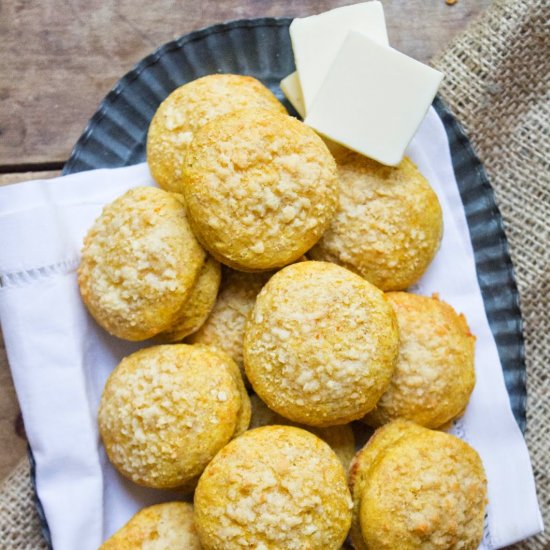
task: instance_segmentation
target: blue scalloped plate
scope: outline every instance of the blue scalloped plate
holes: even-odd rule
[[[236,21],[209,27],[186,35],[164,45],[141,61],[117,83],[105,98],[77,142],[62,173],[66,174],[103,167],[119,167],[144,161],[146,136],[150,121],[161,101],[178,86],[201,76],[214,73],[232,73],[252,75],[266,84],[285,105],[292,114],[296,114],[285,99],[278,85],[281,79],[295,69],[288,30],[291,19],[262,18]],[[444,124],[449,141],[454,169],[466,215],[474,250],[478,277],[489,322],[497,344],[513,412],[521,430],[525,429],[526,399],[524,347],[519,299],[501,216],[495,202],[494,195],[482,165],[462,128],[441,99],[437,98],[433,104]],[[48,527],[39,500],[37,504],[45,537],[51,545]]]

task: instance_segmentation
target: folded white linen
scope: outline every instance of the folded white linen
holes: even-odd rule
[[[148,343],[128,343],[106,334],[89,316],[79,297],[76,274],[83,237],[104,205],[133,186],[153,184],[146,164],[126,168],[96,170],[45,181],[36,181],[0,188],[0,317],[8,356],[30,444],[36,461],[37,492],[43,505],[55,550],[94,550],[144,505],[178,497],[177,493],[155,491],[135,486],[118,475],[107,460],[99,439],[96,421],[98,403],[105,380],[121,358]],[[443,210],[445,229],[441,248],[429,270],[412,291],[428,295],[435,292],[465,315],[477,339],[476,352],[477,383],[466,413],[453,429],[480,453],[490,482],[486,532],[481,549],[500,548],[538,532],[543,528],[527,448],[511,411],[495,342],[488,323],[476,275],[474,257],[465,216],[452,167],[446,134],[438,115],[431,109],[407,151],[438,194]]]

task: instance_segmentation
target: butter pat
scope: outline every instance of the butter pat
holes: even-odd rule
[[[387,165],[397,165],[403,157],[406,148],[430,106],[444,74],[389,47],[380,45],[359,32],[350,32],[333,62],[311,108],[308,108],[305,123],[326,137],[338,143]]]
[[[378,1],[370,1],[334,9],[321,14],[303,18],[295,18],[290,26],[290,34],[294,56],[306,112],[311,106],[318,91],[349,31],[353,30],[367,34],[371,39],[383,45],[388,45],[388,40],[382,4]]]
[[[286,97],[301,117],[304,118],[306,113],[298,73],[294,72],[283,79],[280,83],[280,87]]]

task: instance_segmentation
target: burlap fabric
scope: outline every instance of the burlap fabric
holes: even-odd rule
[[[440,92],[467,130],[487,171],[503,216],[521,299],[526,348],[528,401],[526,438],[533,464],[539,499],[546,525],[550,529],[550,379],[548,373],[550,354],[550,252],[550,38],[548,30],[550,22],[550,2],[546,0],[505,0],[495,2],[485,15],[475,23],[434,61],[434,65],[447,74]],[[515,549],[541,550],[550,548],[549,531],[515,546]]]
[[[39,520],[34,504],[34,497],[29,474],[29,463],[24,459],[0,485],[0,548],[7,550],[41,550],[47,548],[41,533]]]
[[[468,132],[488,172],[504,219],[521,298],[525,329],[528,381],[527,440],[533,463],[539,498],[546,524],[550,529],[550,402],[550,381],[546,370],[550,357],[550,323],[548,314],[550,290],[550,140],[550,40],[548,29],[550,18],[550,2],[546,0],[496,0],[488,11],[434,61],[434,65],[447,74],[440,92]],[[27,462],[23,461],[0,486],[0,546],[5,550],[45,549],[35,509]],[[513,548],[517,550],[541,550],[550,548],[550,534],[542,534]]]

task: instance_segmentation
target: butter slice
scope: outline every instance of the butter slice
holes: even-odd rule
[[[305,118],[305,107],[299,79],[297,72],[293,72],[282,80],[280,83],[280,87],[286,97],[302,118]]]
[[[363,34],[356,32],[350,32],[333,62],[311,108],[308,108],[305,123],[329,139],[387,165],[396,165],[402,160],[406,148],[429,108],[443,77],[442,73],[407,56],[389,47],[380,45]]]
[[[388,46],[388,40],[382,4],[378,1],[371,1],[338,8],[313,16],[294,19],[290,26],[290,34],[295,61],[301,87],[306,113],[309,109],[330,67],[349,31],[353,30],[367,34],[371,39],[384,45]]]

